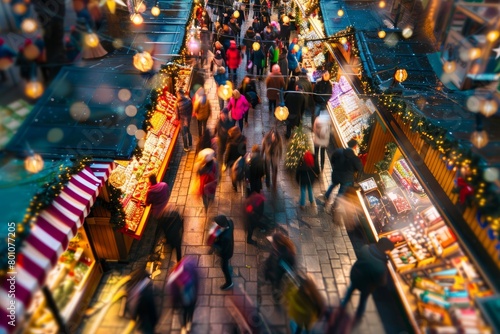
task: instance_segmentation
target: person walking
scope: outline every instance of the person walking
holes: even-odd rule
[[[208,63],[208,54],[210,50],[211,42],[211,34],[207,25],[203,24],[200,33],[201,54],[201,65],[203,66]]]
[[[272,185],[274,190],[278,189],[277,188],[277,179],[278,167],[283,155],[283,141],[281,136],[279,132],[275,129],[271,129],[264,137],[262,141],[262,154],[265,160],[265,171],[266,179],[265,177],[266,186],[269,188],[271,184],[271,174],[272,176]]]
[[[291,75],[295,73],[296,74],[298,74],[300,71],[299,61],[297,57],[297,51],[293,48],[291,48],[287,54],[288,68],[288,74]]]
[[[144,205],[151,205],[151,209],[150,213],[152,218],[156,220],[160,218],[162,214],[168,203],[170,196],[170,190],[168,184],[165,182],[157,182],[157,178],[156,174],[152,174],[148,177],[150,185],[146,194],[146,199]]]
[[[325,114],[321,113],[316,118],[314,122],[313,128],[313,132],[314,154],[316,159],[315,164],[317,168],[321,173],[324,168],[326,149],[329,144],[331,132],[331,121],[329,116]]]
[[[215,156],[214,150],[208,148],[203,150],[198,153],[199,158],[198,161],[201,161],[200,165],[197,171],[199,178],[199,188],[198,193],[201,194],[204,207],[205,211],[205,214],[208,214],[208,207],[214,200],[219,178],[219,170]]]
[[[316,175],[314,171],[314,162],[315,160],[313,155],[310,151],[306,151],[303,158],[296,171],[296,181],[298,182],[300,189],[300,194],[299,205],[301,210],[305,210],[306,191],[307,189],[309,201],[313,209],[317,209],[316,201],[313,195],[312,186],[316,178]]]
[[[301,85],[297,84],[295,87],[295,92],[287,93],[285,99],[285,105],[289,111],[289,115],[286,121],[286,133],[285,138],[288,139],[291,137],[291,132],[293,128],[300,125],[302,116],[304,112],[306,103],[305,102],[305,98],[303,94],[303,89]]]
[[[132,319],[134,319],[137,323],[137,328],[140,333],[149,334],[154,334],[156,325],[159,319],[158,310],[156,306],[153,289],[150,276],[147,271],[141,269],[131,274],[132,276],[127,293],[126,307]]]
[[[361,294],[359,299],[359,303],[355,315],[354,323],[357,323],[363,316],[368,298],[376,289],[386,285],[387,281],[387,265],[388,257],[386,253],[394,249],[394,243],[387,238],[384,237],[379,239],[376,244],[364,245],[358,253],[358,258],[351,269],[350,276],[351,283],[348,288],[345,296],[341,303],[341,307],[345,309],[351,297],[354,290],[359,290]]]
[[[283,278],[287,270],[293,271],[296,266],[296,248],[292,240],[283,234],[278,232],[273,234],[271,240],[272,248],[271,252],[264,265],[265,273],[265,280],[271,282],[273,297],[276,302],[279,301],[281,293]]]
[[[226,61],[229,73],[229,79],[233,84],[235,87],[237,83],[237,70],[241,63],[241,52],[237,47],[236,41],[231,39],[228,50],[226,52]]]
[[[251,57],[252,46],[254,42],[256,33],[254,30],[253,26],[250,26],[245,33],[243,41],[245,46],[245,50],[247,66],[247,71],[249,74],[253,66],[249,66],[251,61]]]
[[[208,98],[203,87],[200,87],[195,95],[193,106],[193,115],[197,118],[198,131],[198,135],[200,139],[202,138],[207,126],[207,122],[211,115],[211,106]]]
[[[331,193],[336,186],[340,184],[340,186],[337,197],[342,196],[347,192],[348,188],[354,186],[354,174],[362,172],[363,168],[362,162],[357,155],[358,142],[354,138],[348,141],[348,147],[335,150],[331,157],[332,171],[332,183],[324,195],[327,204],[329,199]],[[336,207],[335,205],[336,199],[332,205],[333,210],[335,211]],[[324,206],[326,211],[328,212],[328,204]]]
[[[245,225],[247,233],[247,237],[246,241],[248,244],[257,245],[257,242],[252,239],[254,229],[261,225],[261,221],[264,215],[264,209],[265,197],[261,194],[256,192],[252,192],[245,200],[244,205],[244,209],[243,216],[245,221]]]
[[[184,89],[180,89],[177,93],[177,104],[176,106],[178,118],[180,120],[182,128],[182,135],[184,150],[187,153],[192,145],[192,136],[190,130],[191,119],[193,111],[193,105],[191,99],[185,95]]]
[[[314,95],[313,96],[315,104],[314,111],[312,115],[312,124],[314,124],[314,119],[319,116],[321,111],[324,110],[326,111],[326,106],[332,94],[332,85],[330,81],[330,73],[326,70],[322,75],[322,79],[316,82],[313,91]]]
[[[274,116],[274,110],[276,109],[277,103],[280,97],[280,91],[285,89],[285,82],[281,73],[279,65],[275,64],[272,68],[272,70],[266,81],[267,95],[269,106],[269,113]]]
[[[252,194],[253,192],[260,193],[262,186],[262,179],[265,174],[265,166],[264,161],[260,152],[260,149],[258,145],[253,145],[251,152],[250,159],[247,163],[247,171],[246,176],[249,186],[249,191],[248,195]]]
[[[159,220],[159,224],[164,233],[166,239],[166,243],[171,245],[176,251],[176,257],[178,262],[180,261],[182,256],[181,252],[183,229],[183,219],[178,210],[165,210]]]
[[[207,128],[200,139],[199,140],[196,146],[196,153],[197,153],[204,149],[209,148],[213,149],[215,153],[216,151],[217,153],[217,140],[214,140],[214,138],[210,129],[208,128]]]
[[[174,308],[181,309],[180,319],[181,329],[181,334],[185,334],[191,332],[193,317],[198,296],[199,286],[199,277],[200,277],[196,263],[196,259],[193,257],[184,257],[177,263],[167,280],[167,288],[170,294]]]
[[[280,67],[280,72],[283,73],[287,73],[288,65],[287,55],[288,53],[287,49],[282,41],[278,41],[279,49],[279,55],[278,64]],[[285,77],[284,78],[286,87],[288,84],[288,76],[287,76]]]
[[[238,89],[238,90],[246,99],[250,104],[252,108],[256,108],[259,102],[259,98],[257,93],[256,82],[248,75],[243,78],[241,85]],[[247,111],[244,116],[245,126],[248,126],[248,119],[249,111]]]
[[[246,145],[247,140],[245,136],[241,132],[240,128],[237,125],[228,130],[228,139],[225,152],[224,159],[224,165],[222,170],[225,171],[226,168],[231,168],[235,161],[240,157],[245,155],[247,150]]]
[[[229,266],[229,262],[233,255],[234,247],[234,224],[232,220],[223,215],[219,215],[214,218],[214,224],[210,230],[208,243],[211,247],[210,253],[214,253],[220,257],[221,261],[221,268],[225,279],[225,283],[219,287],[222,290],[227,290],[233,287],[233,283]]]
[[[228,132],[235,124],[235,122],[229,118],[228,114],[229,112],[227,108],[223,108],[220,114],[220,117],[218,121],[215,129],[218,142],[217,145],[218,147],[217,158],[221,167],[224,165],[224,157],[226,149],[228,138],[229,137]]]
[[[262,43],[259,34],[256,34],[256,37],[255,42],[259,44],[259,46],[258,50],[252,52],[252,59],[253,65],[256,69],[256,77],[257,77],[259,81],[263,79],[264,68],[266,67],[266,58]]]
[[[232,96],[228,103],[227,108],[230,112],[231,118],[236,121],[237,121],[241,131],[243,131],[243,125],[244,117],[250,108],[250,104],[245,97],[236,89],[232,91]]]

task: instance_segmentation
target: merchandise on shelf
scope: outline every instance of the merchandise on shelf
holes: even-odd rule
[[[424,190],[404,159],[401,159],[394,164],[393,174],[400,182],[407,189],[416,193],[423,194]]]

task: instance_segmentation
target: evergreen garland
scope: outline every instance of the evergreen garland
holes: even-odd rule
[[[375,166],[376,172],[379,173],[388,170],[391,163],[394,157],[394,155],[397,149],[397,145],[393,142],[390,142],[385,145],[384,156],[384,158],[374,164]]]
[[[306,135],[303,131],[302,125],[301,125],[293,130],[292,136],[287,149],[285,161],[285,168],[292,170],[297,168],[302,160],[306,151],[311,150],[308,139]]]
[[[121,190],[108,183],[109,198],[109,202],[104,201],[101,197],[97,198],[95,206],[100,206],[109,211],[111,216],[109,221],[114,230],[119,230],[125,227],[126,223],[126,215],[123,207],[123,203],[121,202],[122,192]]]

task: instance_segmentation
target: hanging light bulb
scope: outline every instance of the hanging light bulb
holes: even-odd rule
[[[383,30],[379,30],[378,35],[378,37],[382,39],[386,37],[386,32]]]
[[[99,39],[96,33],[91,32],[86,34],[85,33],[84,39],[85,45],[91,48],[94,48],[98,46],[99,44]]]
[[[238,10],[237,10],[233,12],[233,17],[237,19],[238,18],[240,17],[240,14]]]
[[[44,90],[43,84],[40,82],[35,78],[36,79],[31,80],[26,84],[25,89],[25,95],[32,99],[36,99],[40,97],[43,94]]]
[[[230,99],[232,95],[232,84],[230,81],[226,81],[228,82],[224,85],[219,86],[218,91],[218,96],[224,100],[226,101]]]
[[[156,17],[160,15],[161,12],[159,7],[157,2],[155,5],[156,6],[153,6],[151,10],[151,14]]]
[[[44,161],[42,157],[38,154],[31,152],[31,153],[24,161],[24,165],[26,170],[31,173],[35,174],[39,172],[43,169],[44,163]]]
[[[36,21],[34,19],[30,18],[27,18],[23,20],[21,24],[21,29],[24,33],[29,34],[35,32],[38,26]]]
[[[252,49],[255,51],[261,50],[259,49],[261,48],[260,43],[256,42],[255,42],[252,44]]]
[[[488,144],[488,137],[487,132],[483,130],[481,131],[476,130],[476,131],[473,132],[470,138],[472,144],[479,149],[483,148],[484,147]]]
[[[139,50],[139,52],[134,55],[133,60],[133,66],[142,72],[146,72],[150,70],[153,66],[154,62],[149,52],[145,51]]]
[[[488,32],[486,36],[487,40],[492,43],[496,41],[500,36],[500,32],[497,30],[493,30],[489,32]]]
[[[300,50],[300,46],[297,44],[296,43],[293,47],[293,49],[296,53],[297,52]]]
[[[40,54],[40,51],[38,47],[34,44],[32,43],[30,43],[26,45],[23,50],[23,53],[26,59],[31,60],[37,59]]]
[[[338,17],[340,17],[344,16],[344,10],[341,8],[340,8],[337,13]]]
[[[411,37],[413,34],[413,29],[410,27],[405,27],[402,31],[402,36],[407,39]]]
[[[288,118],[289,114],[289,111],[287,107],[285,106],[280,106],[276,107],[274,114],[277,120],[278,119],[280,121],[284,121]]]
[[[386,6],[386,2],[383,0],[381,0],[378,5],[380,9],[381,8],[385,8]]]
[[[146,9],[146,4],[143,2],[141,2],[137,7],[137,12],[142,13],[144,13],[145,12],[147,8]]]
[[[283,18],[283,22],[285,23],[289,23],[290,22],[290,18],[289,17],[285,15]]]
[[[489,117],[495,114],[498,110],[498,105],[496,101],[492,99],[488,99],[490,100],[486,100],[481,103],[480,111],[484,116]]]
[[[132,23],[135,25],[140,25],[142,24],[144,20],[141,14],[137,12],[131,16]]]
[[[302,54],[306,54],[310,51],[309,50],[307,46],[303,46],[302,49]]]
[[[399,82],[403,82],[407,79],[408,75],[407,71],[403,68],[399,68],[401,69],[397,69],[394,75],[394,79]]]
[[[342,45],[345,45],[347,42],[347,38],[345,37],[341,37],[340,40],[339,40]]]
[[[468,55],[470,60],[474,60],[479,58],[481,55],[481,49],[477,48],[471,48]]]
[[[20,2],[17,3],[12,6],[12,8],[13,12],[18,15],[24,15],[27,11],[28,8],[27,7],[24,3]]]
[[[445,61],[443,65],[443,70],[444,72],[449,74],[454,72],[456,69],[456,62],[454,61]]]

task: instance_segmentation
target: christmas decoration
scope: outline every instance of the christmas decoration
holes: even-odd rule
[[[464,178],[460,177],[458,177],[455,181],[455,187],[454,192],[459,194],[459,202],[462,206],[463,205],[468,201],[473,194],[474,190],[467,182]]]
[[[308,139],[306,135],[303,131],[302,126],[298,126],[293,131],[292,136],[287,149],[285,161],[285,167],[291,170],[296,169],[300,163],[304,155],[307,150],[312,150],[312,148],[310,147]]]
[[[393,159],[395,153],[397,149],[397,145],[393,142],[390,142],[385,145],[384,158],[376,163],[375,164],[375,170],[379,173],[388,170],[391,163]]]

